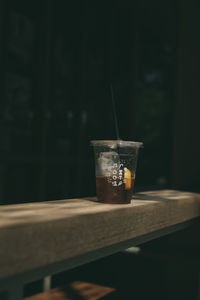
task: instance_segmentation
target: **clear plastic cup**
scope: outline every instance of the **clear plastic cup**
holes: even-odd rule
[[[116,140],[94,140],[90,142],[94,148],[95,159],[96,179],[96,188],[97,196],[99,201],[105,203],[126,204],[130,203],[132,198],[134,187],[136,172],[136,168],[139,149],[143,144],[139,142]]]

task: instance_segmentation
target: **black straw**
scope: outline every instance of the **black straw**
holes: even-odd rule
[[[112,101],[112,105],[114,118],[115,128],[117,140],[120,140],[119,133],[118,121],[116,111],[116,105],[115,103],[113,89],[112,84],[110,84],[110,89]]]

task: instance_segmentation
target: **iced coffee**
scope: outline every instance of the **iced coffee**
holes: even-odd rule
[[[96,188],[97,196],[99,201],[105,203],[125,204],[130,203],[132,198],[134,187],[136,166],[138,153],[138,149],[141,147],[142,143],[131,142],[121,141],[93,141],[91,142],[94,147],[95,158],[96,174]]]

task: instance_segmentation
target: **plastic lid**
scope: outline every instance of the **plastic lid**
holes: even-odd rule
[[[130,141],[118,140],[92,140],[91,143],[93,146],[108,146],[113,148],[122,147],[131,147],[135,146],[138,147],[142,147],[143,145],[143,143],[141,142]]]

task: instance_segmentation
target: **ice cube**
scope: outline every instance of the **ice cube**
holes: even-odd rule
[[[116,152],[102,152],[98,160],[99,167],[103,176],[111,176],[111,174],[116,173],[114,172],[118,173],[120,166],[120,158],[118,153]]]

